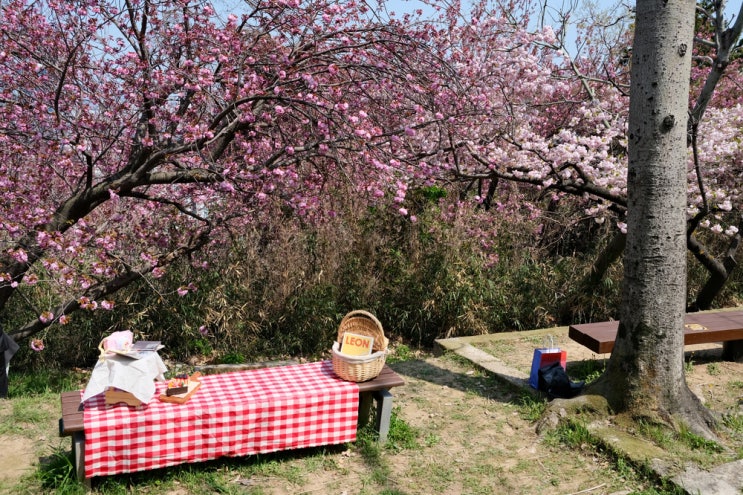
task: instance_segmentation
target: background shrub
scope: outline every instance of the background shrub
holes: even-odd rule
[[[580,205],[565,204],[568,210],[534,216],[532,211],[479,209],[466,213],[440,187],[412,191],[406,205],[411,214],[404,217],[397,212],[359,206],[348,200],[343,214],[319,223],[290,215],[240,233],[231,246],[213,246],[209,252],[210,266],[206,269],[185,263],[174,267],[162,278],[133,285],[118,294],[116,310],[76,314],[70,325],[50,327],[45,335],[46,351],[37,354],[24,346],[12,363],[19,367],[93,366],[99,341],[114,330],[133,329],[137,339],[161,340],[167,346],[162,354],[184,362],[231,362],[304,357],[311,359],[328,356],[341,318],[351,309],[368,309],[379,318],[392,341],[416,347],[430,347],[436,338],[532,329],[617,317],[622,270],[621,261],[614,264],[597,286],[581,286],[585,274],[614,231],[591,221],[575,220]],[[720,306],[735,305],[741,284],[739,274],[729,284],[719,301]],[[690,262],[690,289],[701,286],[707,274]],[[25,306],[13,311],[19,322],[33,313]],[[176,289],[191,283],[198,288],[181,297]]]

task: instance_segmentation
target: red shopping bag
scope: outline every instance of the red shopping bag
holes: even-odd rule
[[[562,350],[554,344],[554,338],[550,336],[544,347],[535,349],[534,351],[529,383],[532,388],[539,389],[539,379],[538,375],[539,369],[558,361],[564,370],[566,367],[566,360],[567,354],[565,350]]]

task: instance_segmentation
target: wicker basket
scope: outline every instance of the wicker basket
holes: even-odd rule
[[[376,378],[384,366],[387,352],[388,340],[384,335],[382,325],[371,313],[361,310],[350,311],[339,324],[337,340],[332,347],[332,363],[334,371],[339,377],[347,381],[362,382]],[[340,343],[345,332],[348,332],[374,337],[372,354],[365,356],[351,356],[340,353]]]

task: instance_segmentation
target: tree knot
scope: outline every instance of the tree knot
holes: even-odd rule
[[[671,130],[674,126],[675,124],[675,117],[672,115],[667,115],[663,120],[662,122],[661,129],[662,132],[667,132]]]

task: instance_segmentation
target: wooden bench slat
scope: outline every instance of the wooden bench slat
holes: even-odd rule
[[[61,392],[61,396],[62,417],[60,425],[60,436],[68,436],[73,434],[73,432],[84,430],[83,419],[83,407],[80,400],[81,396],[79,391]]]
[[[404,380],[388,366],[385,365],[378,376],[371,380],[365,382],[361,382],[357,384],[359,388],[359,392],[376,391],[401,386],[405,384]]]
[[[690,313],[686,315],[685,320],[687,326],[684,332],[684,345],[689,345],[743,340],[743,311],[722,311],[720,312],[698,313]],[[610,353],[614,347],[619,321],[608,321],[593,323],[570,325],[568,333],[570,338],[598,354]],[[706,328],[702,329],[688,328],[688,324],[697,324]]]

